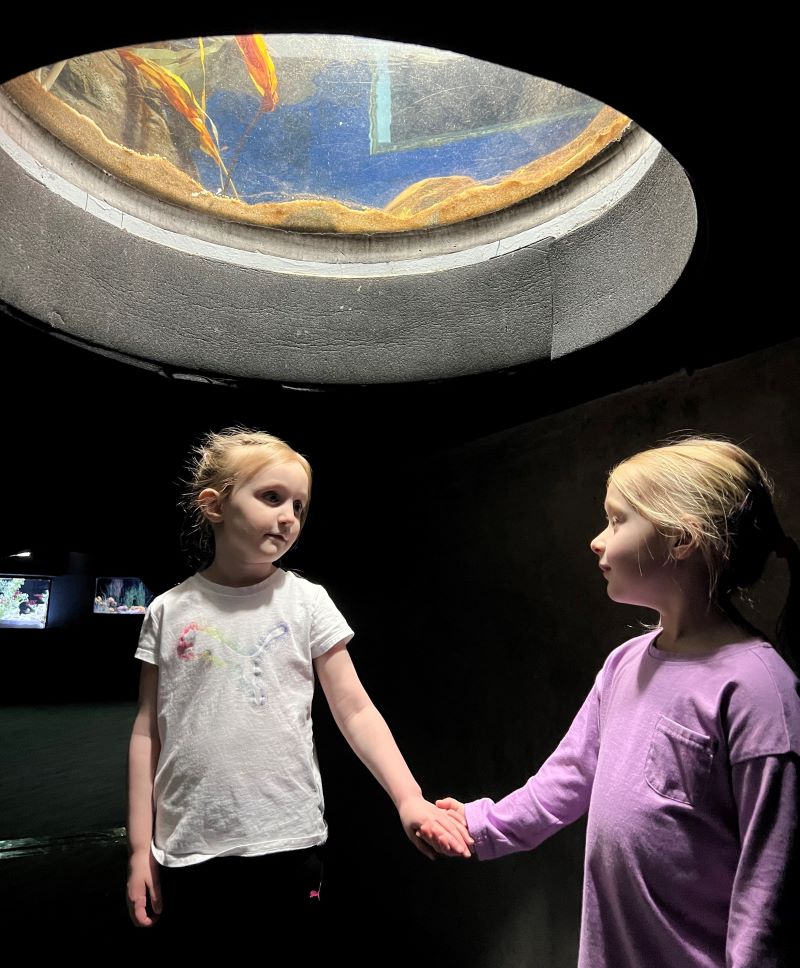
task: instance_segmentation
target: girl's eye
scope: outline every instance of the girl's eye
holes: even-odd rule
[[[294,512],[296,516],[300,517],[303,513],[304,507],[301,501],[295,501],[293,505]]]
[[[268,491],[263,495],[264,499],[271,503],[279,503],[280,499],[276,492],[272,491]]]

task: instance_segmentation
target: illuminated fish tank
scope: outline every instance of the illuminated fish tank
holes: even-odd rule
[[[143,615],[154,596],[141,579],[134,577],[97,578],[93,610],[95,614],[124,615]]]
[[[499,211],[555,186],[592,161],[629,129],[630,119],[605,104],[555,82],[459,54],[396,42],[339,35],[256,35],[191,38],[97,52],[40,68],[5,84],[3,89],[31,118],[100,169],[158,198],[226,221],[306,232],[388,233],[437,228]]]
[[[42,629],[46,627],[51,585],[51,580],[47,578],[9,575],[0,576],[0,628],[21,628]]]

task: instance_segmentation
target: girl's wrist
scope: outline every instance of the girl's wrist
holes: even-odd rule
[[[151,853],[149,841],[146,845],[137,845],[135,846],[129,843],[129,860],[140,859],[146,857]]]
[[[404,805],[411,800],[423,800],[424,798],[420,787],[416,785],[416,789],[406,790],[400,796],[392,797],[394,803],[397,810],[400,811]]]

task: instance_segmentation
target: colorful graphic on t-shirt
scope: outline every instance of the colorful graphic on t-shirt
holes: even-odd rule
[[[179,634],[176,650],[178,657],[185,660],[198,659],[215,660],[214,652],[208,645],[199,652],[195,652],[195,648],[198,644],[199,635],[207,636],[219,642],[236,655],[253,659],[260,655],[267,646],[288,634],[289,628],[285,622],[279,623],[262,635],[253,651],[246,651],[217,628],[195,621],[186,625]],[[221,658],[216,660],[215,664],[227,664]]]
[[[185,661],[200,660],[219,668],[228,668],[237,680],[239,688],[255,705],[266,705],[267,695],[263,680],[263,671],[261,667],[261,655],[268,647],[288,636],[289,630],[287,623],[281,622],[266,631],[258,638],[255,648],[248,651],[233,640],[224,635],[218,628],[205,624],[202,620],[188,623],[179,633],[176,651],[178,658]],[[220,650],[212,648],[213,642],[218,642],[225,650],[225,656],[220,655]]]
[[[199,627],[197,622],[191,622],[181,632],[179,636],[177,648],[177,654],[179,658],[184,659],[195,658],[193,647],[196,633]]]

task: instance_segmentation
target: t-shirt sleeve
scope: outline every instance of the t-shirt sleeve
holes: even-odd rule
[[[565,826],[580,818],[588,811],[599,751],[600,734],[599,723],[599,689],[597,681],[562,741],[538,771],[524,786],[497,802],[484,798],[464,805],[468,829],[475,841],[474,851],[480,860],[497,858],[512,852],[534,848]]]
[[[335,605],[325,589],[321,586],[316,586],[316,594],[312,604],[310,638],[311,658],[315,659],[322,655],[334,646],[341,642],[349,642],[354,634],[341,613]]]
[[[729,968],[778,968],[783,962],[781,953],[797,941],[796,912],[791,895],[798,889],[798,805],[800,801],[800,761],[793,753],[749,759],[732,767],[732,786],[737,807],[741,849],[733,887],[728,930],[726,963]]]
[[[159,665],[158,652],[158,645],[160,633],[160,608],[154,600],[148,608],[145,614],[135,654],[136,658],[154,665]]]
[[[753,758],[790,753],[800,756],[800,697],[798,681],[785,661],[771,649],[762,648],[748,653],[746,665],[743,665],[739,679],[729,698],[727,710],[729,757],[732,766]]]

